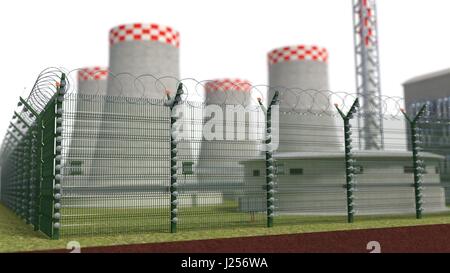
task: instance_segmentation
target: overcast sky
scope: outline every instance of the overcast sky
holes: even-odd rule
[[[267,84],[267,52],[276,47],[298,44],[315,44],[326,47],[330,53],[330,88],[334,91],[354,92],[355,88],[351,0],[185,0],[147,0],[97,1],[91,0],[61,1],[45,0],[33,1],[16,0],[1,2],[0,9],[1,42],[0,47],[0,140],[4,134],[20,95],[26,95],[39,72],[50,65],[74,69],[86,66],[108,64],[108,30],[118,24],[138,22],[152,22],[170,26],[180,31],[181,77],[186,78],[191,77],[202,80],[220,77],[243,77],[257,84]],[[383,95],[403,96],[402,82],[414,76],[450,67],[450,38],[448,34],[450,1],[446,0],[378,0],[380,54],[382,91]]]

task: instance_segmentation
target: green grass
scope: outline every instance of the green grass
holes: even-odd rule
[[[166,232],[155,232],[101,236],[69,236],[59,240],[50,240],[43,234],[33,231],[31,226],[27,225],[11,211],[2,205],[0,205],[0,252],[9,252],[65,248],[67,243],[74,240],[80,243],[82,247],[116,245],[125,244],[163,242],[220,238],[241,237],[263,235],[289,234],[298,233],[328,231],[406,226],[440,224],[450,224],[450,213],[444,213],[426,215],[422,220],[415,220],[414,215],[396,216],[361,216],[356,218],[356,222],[352,224],[346,223],[344,217],[302,216],[290,217],[286,218],[283,216],[277,219],[273,228],[257,227],[239,227],[205,230],[207,229],[181,231],[175,234],[171,234]]]
[[[169,218],[170,212],[169,208],[138,208],[64,208],[62,211],[62,223],[63,227],[61,233],[63,236],[76,234],[76,235],[85,234],[91,235],[100,234],[149,231],[156,232],[163,232],[169,230]],[[228,227],[263,227],[265,224],[265,213],[257,213],[251,214],[239,211],[239,206],[237,201],[227,200],[223,204],[217,205],[198,206],[190,207],[180,207],[178,210],[178,230],[182,231],[204,229],[212,229]]]

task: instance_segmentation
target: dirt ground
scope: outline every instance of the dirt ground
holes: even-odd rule
[[[396,228],[387,228],[360,230],[310,233],[300,234],[249,237],[241,238],[219,239],[175,242],[96,247],[82,248],[81,252],[86,253],[117,252],[152,253],[325,253],[367,253],[374,250],[368,242],[376,241],[374,244],[380,252],[431,252],[435,253],[450,252],[450,225],[434,225]],[[65,250],[50,250],[45,252],[69,252]]]

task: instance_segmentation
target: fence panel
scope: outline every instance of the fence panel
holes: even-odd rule
[[[208,138],[210,133],[208,123],[211,125],[214,121],[210,118],[202,118],[208,106],[201,103],[187,102],[181,105],[186,113],[184,124],[190,135],[179,143],[179,157],[178,180],[180,185],[179,230],[199,229],[225,227],[265,226],[266,218],[266,206],[265,171],[262,169],[256,174],[246,169],[245,165],[249,162],[256,160],[262,164],[265,160],[259,150],[263,128],[265,124],[262,114],[257,106],[250,107],[245,113],[245,119],[237,120],[235,124],[225,118],[218,120],[211,132],[219,132],[216,138]],[[233,128],[236,134],[232,137],[227,137],[227,132]],[[216,109],[225,114],[225,105]],[[241,134],[244,138],[238,138]]]
[[[363,125],[357,126],[354,135],[359,141],[361,150],[357,152],[356,160],[357,172],[357,190],[355,196],[356,212],[359,219],[366,218],[370,216],[383,216],[404,214],[409,215],[413,215],[415,210],[414,195],[414,176],[413,159],[411,151],[407,150],[406,142],[408,137],[406,129],[406,122],[402,116],[384,117],[382,123],[384,127],[383,131],[384,137],[383,142],[379,141],[375,144],[381,149],[368,150],[364,150],[365,145],[364,140],[364,133]]]
[[[347,216],[346,176],[345,167],[344,136],[344,126],[341,117],[333,113],[303,113],[281,112],[279,128],[279,148],[274,155],[277,168],[277,179],[275,196],[276,200],[276,214],[274,225],[282,224],[326,222],[331,221],[344,222]]]
[[[420,149],[420,153],[424,162],[423,189],[424,214],[429,215],[432,213],[443,213],[450,214],[450,175],[449,161],[450,149],[449,132],[450,124],[448,119],[444,117],[431,116],[428,110],[422,119],[417,123],[419,137],[418,141]],[[424,155],[434,154],[433,158],[426,158]]]
[[[170,134],[169,109],[160,101],[144,100],[128,98],[103,97],[94,95],[66,94],[64,108],[64,145],[63,157],[65,161],[63,166],[62,231],[64,235],[75,234],[97,234],[151,231],[168,231],[169,220]]]

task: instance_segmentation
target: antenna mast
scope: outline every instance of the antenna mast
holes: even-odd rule
[[[353,10],[354,36],[355,50],[356,82],[358,95],[361,99],[362,104],[360,110],[360,114],[358,118],[359,136],[359,148],[367,150],[380,150],[384,148],[383,126],[381,96],[378,41],[377,18],[375,0],[353,0]]]

